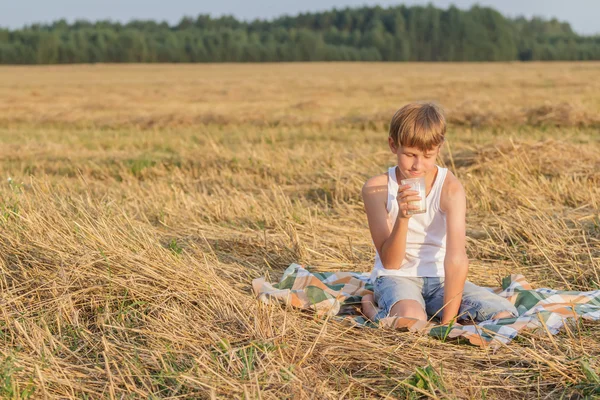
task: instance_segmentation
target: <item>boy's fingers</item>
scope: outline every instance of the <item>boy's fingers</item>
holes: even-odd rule
[[[408,195],[406,196],[402,196],[401,198],[402,202],[413,201],[420,201],[421,199],[421,197],[417,195]]]
[[[404,198],[402,197],[418,195],[420,193],[417,191],[411,190],[407,190],[402,192],[399,197]]]

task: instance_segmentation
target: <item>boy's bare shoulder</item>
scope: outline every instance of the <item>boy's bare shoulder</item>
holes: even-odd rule
[[[387,173],[383,173],[372,177],[367,180],[363,186],[363,188],[368,187],[372,187],[379,186],[383,184],[387,186],[388,180],[388,175]]]
[[[447,211],[449,206],[458,202],[464,201],[466,198],[465,192],[462,184],[458,178],[449,170],[448,170],[442,189],[441,197],[440,201],[442,201],[440,205],[443,211]]]
[[[459,179],[449,170],[448,170],[442,189],[443,192],[446,192],[446,194],[459,194],[465,191]]]
[[[368,179],[365,183],[362,188],[362,193],[363,199],[367,198],[380,197],[386,200],[387,196],[388,174],[383,172],[382,174],[374,176]]]

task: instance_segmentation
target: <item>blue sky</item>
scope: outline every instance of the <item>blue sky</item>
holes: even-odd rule
[[[206,13],[215,16],[230,14],[240,19],[271,18],[285,14],[293,15],[300,12],[324,10],[334,8],[353,7],[378,4],[385,7],[401,4],[413,5],[417,4],[426,5],[429,1],[438,7],[447,8],[451,3],[460,8],[467,8],[476,3],[492,7],[508,16],[523,15],[529,17],[534,15],[549,18],[555,17],[560,20],[569,22],[576,32],[587,35],[600,33],[600,0],[449,0],[439,0],[423,1],[415,0],[399,1],[381,0],[377,1],[357,0],[264,0],[258,1],[236,0],[67,0],[1,0],[0,5],[0,26],[15,29],[34,22],[49,22],[63,18],[71,22],[78,18],[91,20],[108,19],[125,22],[134,19],[144,19],[165,20],[172,24],[180,20],[183,15],[195,16],[201,13]]]

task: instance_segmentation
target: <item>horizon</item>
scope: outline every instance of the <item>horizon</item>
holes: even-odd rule
[[[56,9],[61,9],[60,4],[53,4],[52,13],[40,9],[39,5],[27,7],[27,3],[37,3],[37,0],[30,0],[19,3],[23,10],[12,7],[10,11],[0,13],[0,28],[12,31],[19,30],[35,24],[49,25],[60,20],[64,20],[71,24],[78,20],[83,20],[91,22],[106,21],[125,24],[135,20],[147,21],[166,22],[171,26],[176,25],[183,17],[196,17],[201,14],[210,15],[211,19],[231,15],[239,21],[246,22],[257,20],[269,21],[286,16],[294,16],[307,13],[317,13],[348,8],[377,7],[388,8],[403,5],[408,6],[426,6],[430,4],[437,8],[446,10],[453,5],[462,10],[467,10],[476,5],[492,8],[499,12],[505,17],[511,19],[522,17],[531,20],[534,16],[547,20],[557,19],[558,21],[568,23],[576,34],[584,36],[593,36],[600,35],[600,31],[593,20],[594,12],[586,12],[585,16],[565,15],[557,15],[559,10],[565,3],[554,0],[543,2],[536,0],[523,4],[514,0],[505,1],[500,4],[489,4],[495,1],[450,0],[424,1],[414,0],[399,2],[384,0],[367,4],[358,0],[346,0],[342,2],[332,0],[325,6],[310,7],[311,3],[316,6],[316,1],[311,0],[303,3],[309,8],[289,8],[282,12],[280,7],[270,7],[259,15],[246,13],[234,5],[237,0],[229,0],[218,4],[226,7],[220,10],[209,10],[214,4],[195,9],[194,4],[183,4],[189,0],[175,0],[176,5],[185,7],[172,7],[167,14],[152,7],[152,0],[147,8],[141,7],[136,9],[136,15],[118,8],[124,4],[112,0],[108,2],[118,6],[111,8],[113,12],[109,15],[103,14],[94,8],[95,4],[88,4],[84,12],[78,9],[81,5],[70,0],[59,0],[68,10],[59,15],[55,14]],[[585,3],[590,8],[597,8],[600,13],[600,3],[587,0],[577,0],[576,3]],[[536,4],[543,4],[545,12],[535,12],[530,8]],[[44,13],[44,18],[30,17],[32,9]],[[134,6],[142,0],[133,0],[124,6]],[[572,13],[573,7],[565,9]],[[19,15],[20,10],[28,16]],[[106,9],[106,1],[101,8]],[[587,16],[587,20],[580,19]],[[512,12],[506,11],[512,8]],[[12,22],[7,23],[5,19]]]

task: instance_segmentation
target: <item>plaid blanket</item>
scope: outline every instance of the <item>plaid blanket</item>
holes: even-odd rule
[[[519,317],[484,321],[475,325],[462,325],[458,323],[445,326],[436,325],[432,322],[420,321],[411,318],[389,317],[372,324],[357,311],[362,296],[373,292],[368,273],[346,272],[312,272],[297,264],[291,264],[285,271],[279,283],[273,284],[266,282],[264,278],[258,278],[252,281],[254,292],[260,300],[267,303],[274,300],[299,308],[314,310],[318,315],[329,316],[360,326],[380,326],[390,328],[402,328],[411,331],[420,331],[444,340],[453,338],[464,339],[475,345],[496,348],[511,341],[521,331],[525,329],[533,330],[543,334],[557,334],[568,319],[575,320],[582,318],[590,320],[600,320],[600,290],[586,292],[553,290],[545,288],[533,289],[522,275],[511,275],[503,279],[501,288],[487,288],[495,293],[508,299],[514,304],[519,312]]]

